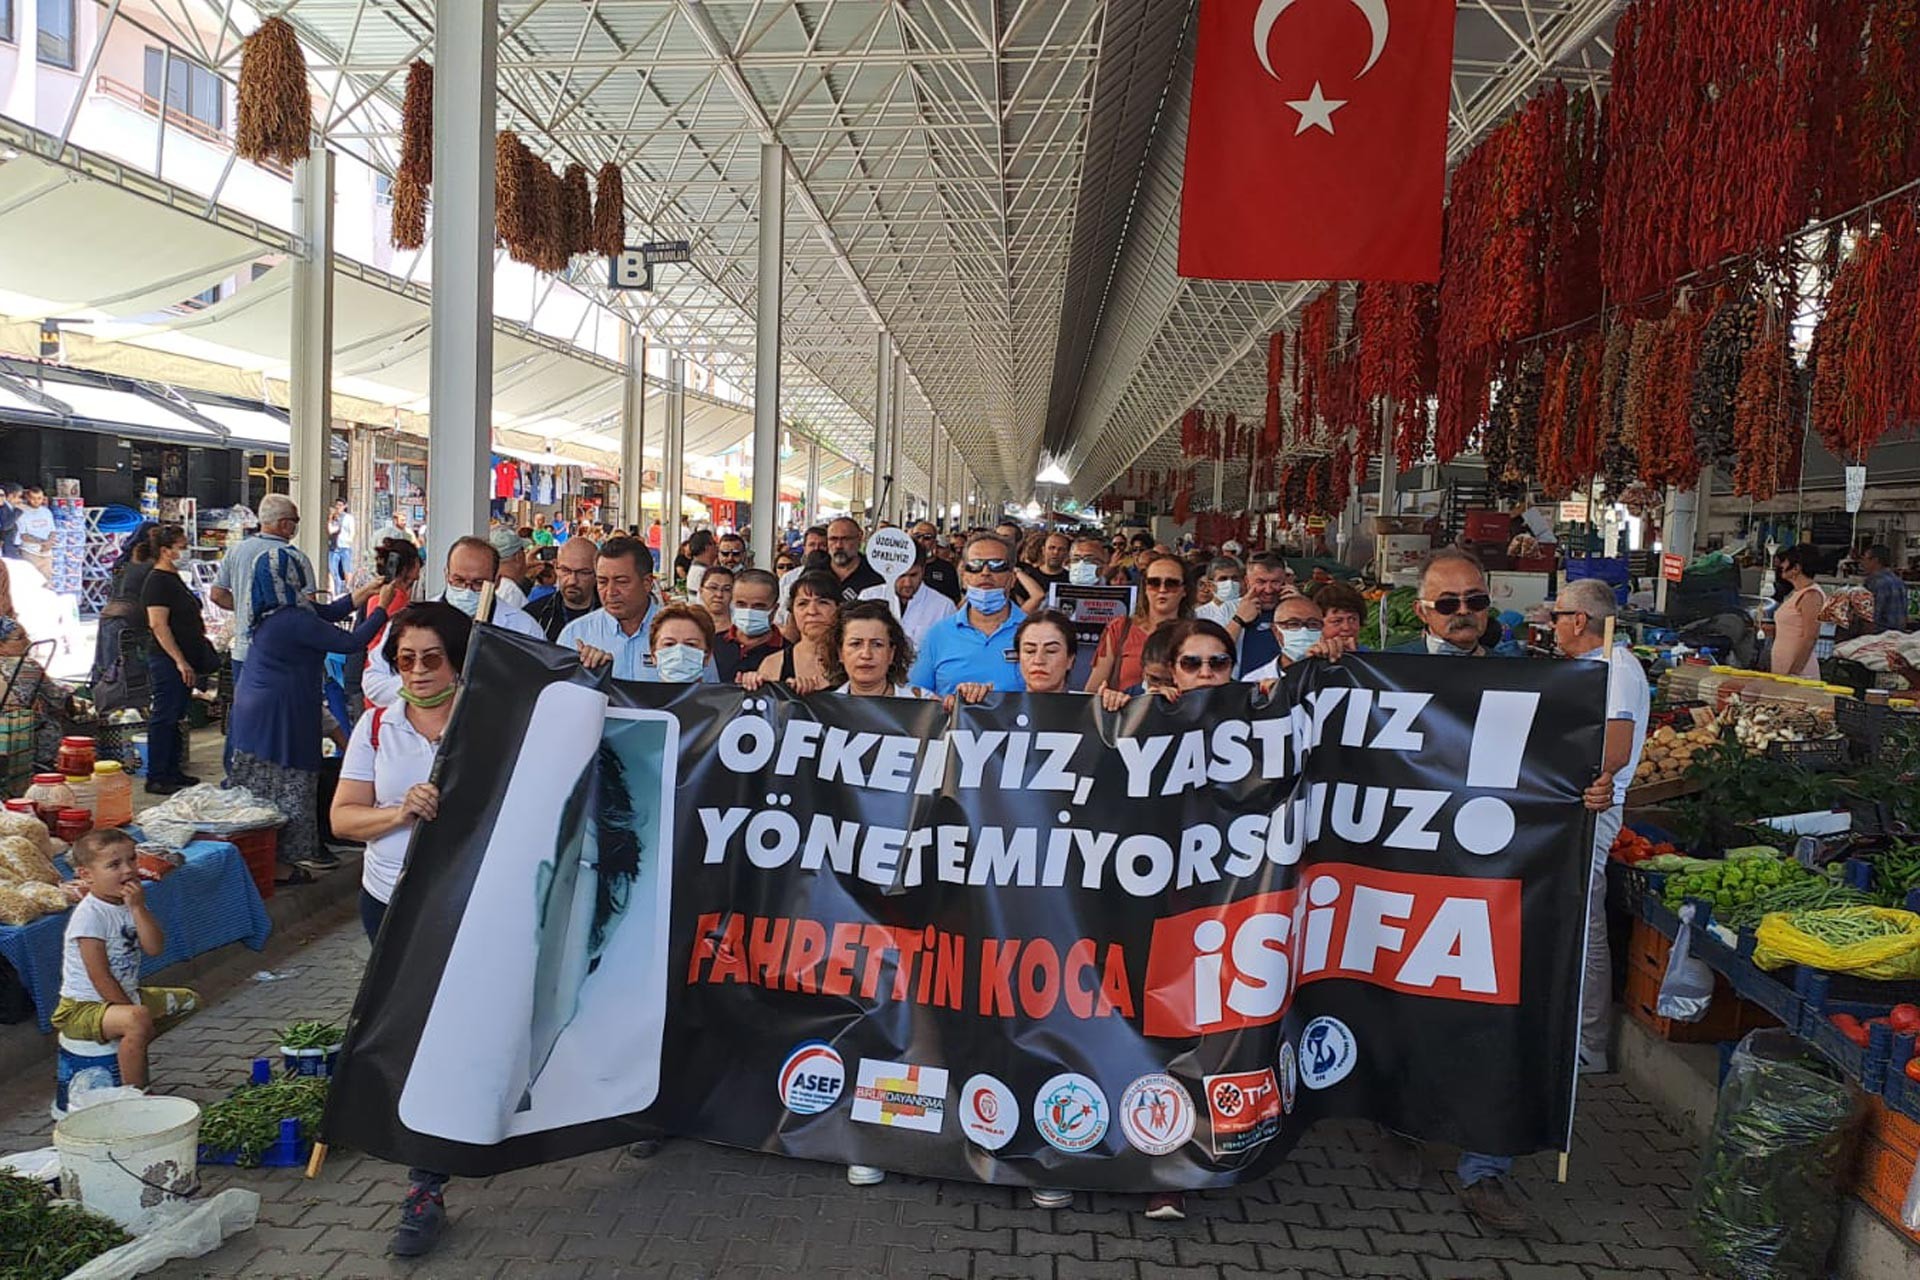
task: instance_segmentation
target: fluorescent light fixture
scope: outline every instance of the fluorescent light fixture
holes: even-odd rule
[[[1071,483],[1071,478],[1058,461],[1049,459],[1040,471],[1036,477],[1036,483],[1048,485],[1066,485]]]

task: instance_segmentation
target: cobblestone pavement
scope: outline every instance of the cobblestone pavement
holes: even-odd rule
[[[747,1278],[780,1275],[1137,1280],[1235,1280],[1240,1277],[1363,1277],[1636,1280],[1698,1276],[1685,1225],[1696,1152],[1614,1076],[1585,1087],[1569,1184],[1554,1185],[1551,1157],[1522,1161],[1516,1183],[1543,1223],[1535,1239],[1486,1238],[1456,1202],[1449,1162],[1419,1193],[1390,1189],[1368,1168],[1373,1138],[1359,1126],[1321,1125],[1269,1181],[1190,1197],[1186,1222],[1153,1223],[1139,1216],[1140,1198],[1081,1194],[1073,1210],[1040,1211],[1011,1189],[894,1177],[878,1188],[851,1189],[839,1168],[676,1140],[649,1161],[609,1152],[481,1181],[456,1181],[448,1191],[450,1225],[438,1256],[419,1264],[383,1257],[403,1189],[403,1171],[372,1158],[336,1151],[315,1182],[291,1170],[201,1170],[209,1189],[246,1185],[262,1195],[261,1223],[210,1256],[157,1273],[168,1280],[198,1277],[585,1277]],[[249,1059],[271,1047],[273,1030],[300,1016],[345,1016],[368,950],[356,923],[343,920],[315,932],[309,944],[271,960],[279,980],[246,982],[155,1047],[155,1079],[162,1087],[207,1101],[243,1080]],[[46,1144],[49,1082],[22,1082],[0,1097],[0,1145],[15,1151]]]

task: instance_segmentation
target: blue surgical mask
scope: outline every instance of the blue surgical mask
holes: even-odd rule
[[[1083,587],[1098,585],[1100,580],[1100,571],[1097,565],[1089,561],[1076,561],[1069,566],[1069,581],[1072,586]]]
[[[771,616],[767,610],[740,605],[734,605],[731,611],[733,625],[750,638],[756,638],[765,634],[771,630]]]
[[[699,679],[705,667],[706,657],[704,652],[692,645],[675,645],[660,649],[656,655],[656,668],[663,683],[692,683]]]
[[[450,586],[444,591],[443,600],[471,618],[476,616],[482,594],[477,590],[470,588],[458,588]]]
[[[990,616],[997,615],[1007,609],[1008,599],[1006,590],[1001,588],[969,587],[967,591],[967,600],[970,607],[977,612]]]
[[[1216,600],[1221,604],[1231,608],[1237,604],[1241,597],[1241,583],[1237,580],[1229,579],[1216,582],[1214,590]]]
[[[1318,627],[1309,629],[1285,630],[1280,631],[1282,639],[1282,652],[1285,658],[1291,662],[1297,662],[1305,659],[1312,648],[1322,640],[1322,632]]]

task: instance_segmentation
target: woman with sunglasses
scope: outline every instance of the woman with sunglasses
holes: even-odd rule
[[[1185,565],[1173,556],[1156,556],[1147,563],[1134,613],[1109,623],[1099,642],[1086,688],[1090,692],[1109,687],[1129,690],[1144,683],[1144,652],[1148,638],[1163,625],[1190,617],[1193,612]]]
[[[800,638],[765,658],[757,672],[741,674],[736,682],[750,692],[766,682],[778,681],[802,697],[830,686],[825,650],[841,606],[841,584],[831,571],[806,571],[794,583],[789,594],[789,611]]]
[[[400,678],[399,700],[389,707],[374,707],[356,722],[342,763],[341,776],[330,810],[332,828],[339,838],[365,841],[359,916],[370,943],[377,937],[405,860],[414,825],[435,819],[440,794],[429,776],[452,714],[472,625],[465,613],[442,601],[414,604],[397,614],[387,633],[383,656]],[[432,1250],[445,1224],[444,1191],[448,1175],[418,1167],[409,1171],[409,1189],[389,1248],[398,1257],[418,1257]]]
[[[1166,631],[1172,687],[1168,696],[1175,697],[1195,689],[1223,686],[1232,683],[1234,661],[1233,643],[1223,627],[1209,620],[1186,618],[1169,624]]]

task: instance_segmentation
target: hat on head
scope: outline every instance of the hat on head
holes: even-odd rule
[[[511,529],[501,528],[493,531],[487,540],[503,560],[524,552],[531,544]]]

